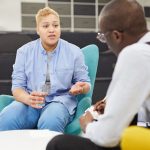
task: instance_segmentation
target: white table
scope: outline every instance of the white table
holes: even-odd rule
[[[0,150],[46,150],[46,146],[51,139],[55,136],[62,133],[46,130],[12,130],[10,131],[0,131]]]

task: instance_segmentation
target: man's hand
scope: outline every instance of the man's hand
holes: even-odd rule
[[[84,115],[80,117],[80,125],[83,132],[85,133],[87,124],[88,124],[94,121],[94,119],[92,115],[88,110]]]
[[[99,114],[103,114],[104,112],[105,107],[106,103],[105,99],[103,100],[98,101],[94,106],[94,109],[93,110],[98,112]]]

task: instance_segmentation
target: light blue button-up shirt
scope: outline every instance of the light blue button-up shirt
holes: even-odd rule
[[[51,54],[51,58],[49,63],[50,67],[49,71],[51,84],[50,93],[46,98],[46,102],[54,101],[58,101],[62,103],[67,107],[70,114],[73,114],[77,105],[77,100],[75,96],[69,94],[68,92],[73,84],[77,82],[77,81],[81,81],[90,82],[87,69],[88,69],[84,62],[84,57],[82,52],[80,48],[60,38],[56,48],[55,49]],[[46,78],[47,66],[47,55],[46,51],[43,47],[40,39],[37,39],[37,40],[29,42],[17,50],[16,60],[14,66],[13,64],[12,83],[12,91],[16,88],[22,88],[25,90],[29,93],[33,91],[36,91],[40,85],[45,83]]]

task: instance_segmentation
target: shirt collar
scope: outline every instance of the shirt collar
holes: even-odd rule
[[[142,43],[150,42],[150,32],[147,32],[147,34],[146,32],[142,38],[139,38],[141,39],[137,42]]]
[[[52,54],[58,53],[57,52],[59,49],[61,41],[61,39],[59,39],[56,47],[51,53]],[[42,43],[40,38],[40,49],[42,54],[47,54],[46,50],[43,48]]]

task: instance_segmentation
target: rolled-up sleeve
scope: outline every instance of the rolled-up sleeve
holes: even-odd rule
[[[21,48],[17,50],[17,53],[15,63],[13,66],[12,81],[12,91],[16,88],[21,88],[25,89],[26,87],[26,82],[25,67],[25,53],[23,48]]]
[[[84,56],[81,50],[79,48],[79,50],[76,56],[75,63],[74,79],[75,83],[77,81],[88,82],[91,87],[90,80],[88,73],[88,67],[85,65]]]

